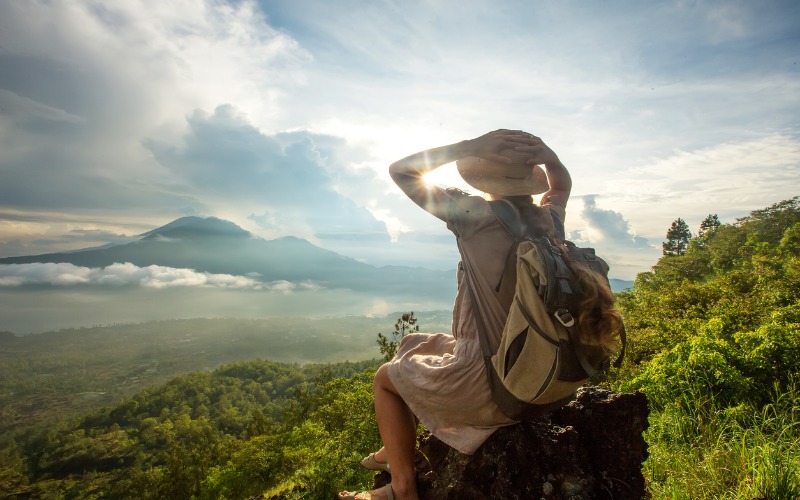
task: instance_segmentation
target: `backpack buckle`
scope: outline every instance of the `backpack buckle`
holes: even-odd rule
[[[575,322],[574,318],[568,310],[564,309],[560,309],[555,311],[553,315],[564,327],[569,328],[574,326]]]

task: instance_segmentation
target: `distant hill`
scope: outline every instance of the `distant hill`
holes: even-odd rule
[[[613,292],[620,292],[633,287],[635,281],[629,280],[625,280],[610,278],[609,280],[610,286]]]
[[[342,288],[369,292],[376,291],[420,295],[428,297],[446,297],[455,295],[455,278],[453,272],[401,266],[376,267],[316,246],[301,238],[289,237],[267,240],[255,236],[233,223],[213,217],[184,217],[138,236],[127,242],[80,250],[39,255],[2,258],[0,264],[14,264],[44,262],[67,263],[85,267],[104,267],[117,262],[129,262],[140,267],[156,265],[178,268],[188,268],[203,272],[249,276],[265,282],[284,280],[294,282],[312,281],[328,288]]]

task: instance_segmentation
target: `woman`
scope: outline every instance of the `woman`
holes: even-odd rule
[[[571,176],[556,155],[540,138],[520,131],[498,130],[474,139],[417,153],[392,164],[389,169],[392,178],[411,200],[433,215],[444,221],[457,238],[461,259],[458,269],[458,290],[453,313],[452,336],[444,334],[410,334],[403,338],[395,358],[377,371],[374,384],[376,417],[384,447],[363,460],[361,465],[370,469],[391,471],[392,484],[374,491],[355,494],[342,492],[340,499],[417,499],[414,465],[417,419],[440,440],[463,453],[472,454],[497,428],[516,423],[502,414],[492,400],[480,343],[476,315],[480,312],[491,345],[497,346],[509,309],[511,296],[497,294],[498,284],[503,278],[507,257],[515,242],[495,216],[486,199],[459,191],[430,186],[423,179],[424,175],[444,164],[456,161],[461,175],[470,184],[496,199],[506,199],[536,220],[547,235],[563,237],[563,219],[571,188]],[[539,208],[534,205],[531,195],[543,193]],[[474,295],[466,288],[467,273]],[[546,176],[537,165],[544,165]]]

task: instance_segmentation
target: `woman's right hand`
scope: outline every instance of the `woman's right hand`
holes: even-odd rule
[[[499,153],[502,151],[529,144],[531,134],[516,130],[498,129],[471,140],[465,141],[466,145],[465,151],[470,156],[476,156],[487,160],[506,164],[511,163],[511,159]]]

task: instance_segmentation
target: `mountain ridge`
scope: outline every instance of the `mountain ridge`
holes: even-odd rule
[[[201,272],[258,277],[262,281],[315,282],[327,288],[341,288],[364,292],[393,292],[440,299],[455,295],[455,280],[452,272],[432,270],[418,267],[396,266],[377,267],[317,246],[307,240],[292,236],[268,240],[256,236],[232,222],[214,217],[201,217],[191,216],[178,219],[119,244],[88,248],[75,251],[0,258],[0,264],[19,264],[45,262],[64,263],[93,268],[103,268],[115,263],[129,262],[140,267],[155,265],[177,268],[189,268]]]
[[[66,262],[85,267],[105,267],[117,262],[129,262],[138,266],[159,265],[178,268],[190,268],[202,272],[249,276],[256,275],[265,281],[313,281],[329,288],[347,288],[360,291],[398,291],[439,298],[455,295],[455,280],[451,271],[432,270],[419,266],[391,265],[375,266],[315,245],[307,240],[294,236],[288,236],[267,240],[256,236],[232,222],[215,217],[186,216],[122,241],[83,249],[34,255],[0,258],[0,264],[18,264],[44,262]],[[633,281],[610,279],[612,290],[616,292],[632,287]]]

